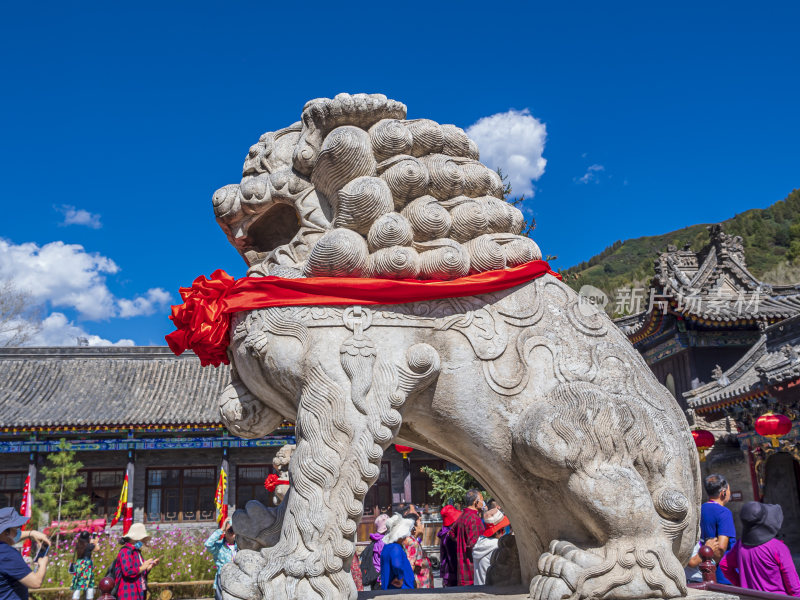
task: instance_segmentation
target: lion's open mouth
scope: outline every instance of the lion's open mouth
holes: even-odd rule
[[[282,203],[276,203],[247,228],[246,247],[260,253],[267,253],[282,245],[289,243],[299,231],[300,223],[294,206]]]

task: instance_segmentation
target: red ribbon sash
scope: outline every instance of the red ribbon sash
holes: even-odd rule
[[[276,487],[280,485],[289,485],[290,482],[287,480],[279,479],[278,474],[270,473],[265,480],[264,487],[267,491],[271,493],[275,491]]]
[[[471,296],[499,291],[520,285],[549,273],[561,279],[559,275],[550,270],[548,263],[540,260],[506,269],[483,272],[452,280],[402,280],[330,277],[291,279],[275,277],[247,277],[237,280],[220,269],[211,274],[211,280],[202,275],[194,281],[191,287],[179,289],[184,304],[172,306],[171,318],[177,330],[166,336],[167,344],[177,356],[189,348],[199,356],[202,366],[229,363],[226,351],[229,343],[230,313],[276,306],[357,305],[397,304],[446,298]]]

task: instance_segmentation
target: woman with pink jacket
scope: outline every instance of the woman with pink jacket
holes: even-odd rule
[[[720,562],[720,568],[733,585],[761,591],[777,593],[800,597],[800,581],[788,547],[775,537],[783,522],[782,508],[775,504],[764,504],[757,502],[748,502],[743,506],[740,515],[743,526],[742,536]]]

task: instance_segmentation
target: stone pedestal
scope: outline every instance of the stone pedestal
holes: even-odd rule
[[[443,588],[395,591],[397,590],[373,591],[365,591],[358,594],[359,600],[375,599],[386,600],[530,600],[529,591],[524,587],[508,587],[473,586],[461,588]],[[738,600],[737,596],[722,593],[690,589],[686,600]]]

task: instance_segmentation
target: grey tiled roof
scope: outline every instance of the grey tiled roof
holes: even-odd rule
[[[711,242],[698,253],[687,248],[682,250],[670,248],[658,257],[654,281],[661,289],[661,294],[677,301],[676,312],[712,321],[725,321],[741,319],[751,319],[771,322],[787,318],[800,313],[800,286],[772,286],[757,279],[747,268],[741,238],[725,234],[719,226],[711,226]]]
[[[639,330],[643,326],[646,321],[649,313],[646,310],[633,314],[613,319],[615,323],[626,335],[632,334]]]
[[[629,338],[635,335],[651,322],[651,310],[669,305],[668,312],[714,323],[747,322],[754,326],[756,322],[766,325],[800,314],[800,285],[771,285],[757,279],[747,268],[741,237],[726,234],[719,225],[710,226],[710,243],[698,252],[687,247],[680,249],[670,245],[655,261],[649,300],[645,299],[647,310],[614,320]]]
[[[690,408],[699,409],[706,406],[720,403],[762,389],[761,380],[755,367],[763,362],[769,361],[772,357],[766,347],[766,336],[762,336],[758,342],[732,367],[716,380],[692,390],[688,391],[683,394]]]
[[[757,343],[734,365],[715,381],[684,393],[689,407],[697,409],[726,402],[748,394],[767,390],[769,386],[788,382],[800,378],[800,314],[767,328]]]
[[[166,347],[49,347],[45,348],[0,348],[0,427],[36,427],[118,425],[136,426],[188,424],[197,425],[215,425],[220,423],[217,405],[218,396],[230,380],[229,366],[201,367],[199,359],[189,351],[178,358]]]

